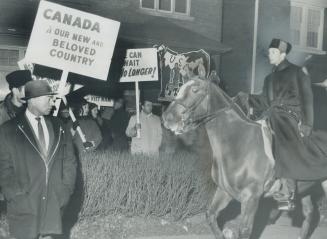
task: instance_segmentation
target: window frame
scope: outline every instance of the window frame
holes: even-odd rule
[[[26,47],[19,46],[13,45],[1,45],[0,43],[0,49],[7,50],[15,50],[19,51],[19,56],[18,54],[19,59],[17,60],[20,60],[24,58]],[[0,71],[3,75],[4,72],[6,74],[16,70],[20,70],[19,69],[18,63],[16,66],[8,65],[0,65]],[[5,96],[5,95],[9,93],[9,88],[5,89],[1,88],[3,89],[0,89],[0,100],[3,100]]]
[[[297,1],[291,1],[290,4],[290,13],[293,6],[294,7],[300,7],[302,10],[302,16],[301,14],[302,21],[300,27],[300,43],[295,45],[294,43],[294,49],[300,51],[316,54],[325,54],[327,53],[323,50],[324,28],[325,10],[326,6],[321,4],[321,5],[318,4],[313,1],[307,1],[309,2],[299,0]],[[318,31],[318,38],[317,47],[312,47],[308,46],[308,22],[309,10],[319,11],[320,13],[320,23]],[[290,31],[292,31],[291,24],[290,25]],[[289,17],[292,17],[291,13]],[[290,19],[291,23],[292,19]]]
[[[139,5],[139,7],[141,11],[151,15],[158,16],[168,17],[175,18],[183,20],[192,20],[195,18],[191,17],[191,1],[193,0],[186,0],[186,13],[176,12],[175,9],[176,0],[170,0],[171,4],[171,9],[170,11],[159,9],[159,0],[153,0],[154,2],[154,8],[150,8],[144,7],[142,5],[142,1],[144,0],[140,0]]]
[[[170,0],[171,8],[171,10],[170,11],[161,9],[159,9],[159,1],[161,0],[154,0],[155,2],[155,10],[156,8],[158,12],[160,12],[174,14],[174,6],[175,0]]]
[[[8,45],[0,45],[0,49],[7,50],[17,50],[19,52],[18,56],[18,60],[20,60],[24,58],[27,47],[18,46]],[[0,66],[0,71],[16,70],[19,69],[18,64],[16,65],[18,66],[1,65]]]

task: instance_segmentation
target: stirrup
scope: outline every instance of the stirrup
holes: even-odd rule
[[[293,211],[295,209],[295,205],[293,201],[292,200],[289,200],[285,201],[278,201],[278,208],[279,210],[288,211]]]
[[[278,205],[278,209],[280,210],[293,211],[295,208],[295,201],[294,203],[295,196],[295,192],[291,192],[291,193],[287,199],[280,198],[280,200],[277,199]]]

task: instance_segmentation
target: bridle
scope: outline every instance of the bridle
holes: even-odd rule
[[[199,99],[189,106],[184,103],[179,99],[174,100],[173,102],[178,105],[182,106],[185,110],[182,113],[182,118],[181,120],[183,125],[192,123],[195,124],[195,128],[201,125],[202,124],[206,123],[217,117],[218,117],[218,115],[232,108],[232,104],[230,103],[225,107],[216,111],[213,113],[209,113],[209,105],[210,93],[209,89],[210,85],[210,81],[207,81],[206,84],[205,93],[200,96]],[[206,109],[206,113],[195,118],[194,115],[195,110],[200,106],[205,99],[207,99]],[[186,120],[184,116],[189,116]]]

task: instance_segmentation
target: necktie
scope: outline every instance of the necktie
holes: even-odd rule
[[[40,117],[36,117],[36,119],[38,122],[38,137],[40,145],[41,146],[44,153],[46,152],[46,146],[44,133],[43,128],[41,123],[41,119]]]

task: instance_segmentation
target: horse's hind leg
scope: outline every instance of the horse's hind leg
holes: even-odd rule
[[[327,180],[326,180],[322,182],[321,185],[323,190],[325,194],[325,200],[327,200]],[[324,216],[326,216],[325,214]]]
[[[326,180],[322,182],[321,185],[326,197],[327,200],[327,180]]]
[[[223,239],[224,237],[222,232],[219,228],[218,226],[217,219],[219,215],[219,212],[227,206],[232,199],[229,195],[218,187],[217,188],[217,189],[210,205],[208,209],[206,214],[207,220],[216,239]]]
[[[241,207],[241,215],[240,234],[240,238],[245,239],[246,239],[250,238],[253,226],[254,220],[255,215],[259,204],[260,197],[261,196],[256,193],[260,190],[255,190],[247,189],[242,192]]]
[[[308,237],[311,224],[313,218],[313,214],[314,208],[311,200],[311,196],[309,195],[308,195],[301,199],[302,205],[302,211],[304,216],[304,220],[301,228],[299,238],[297,239],[307,239]]]

